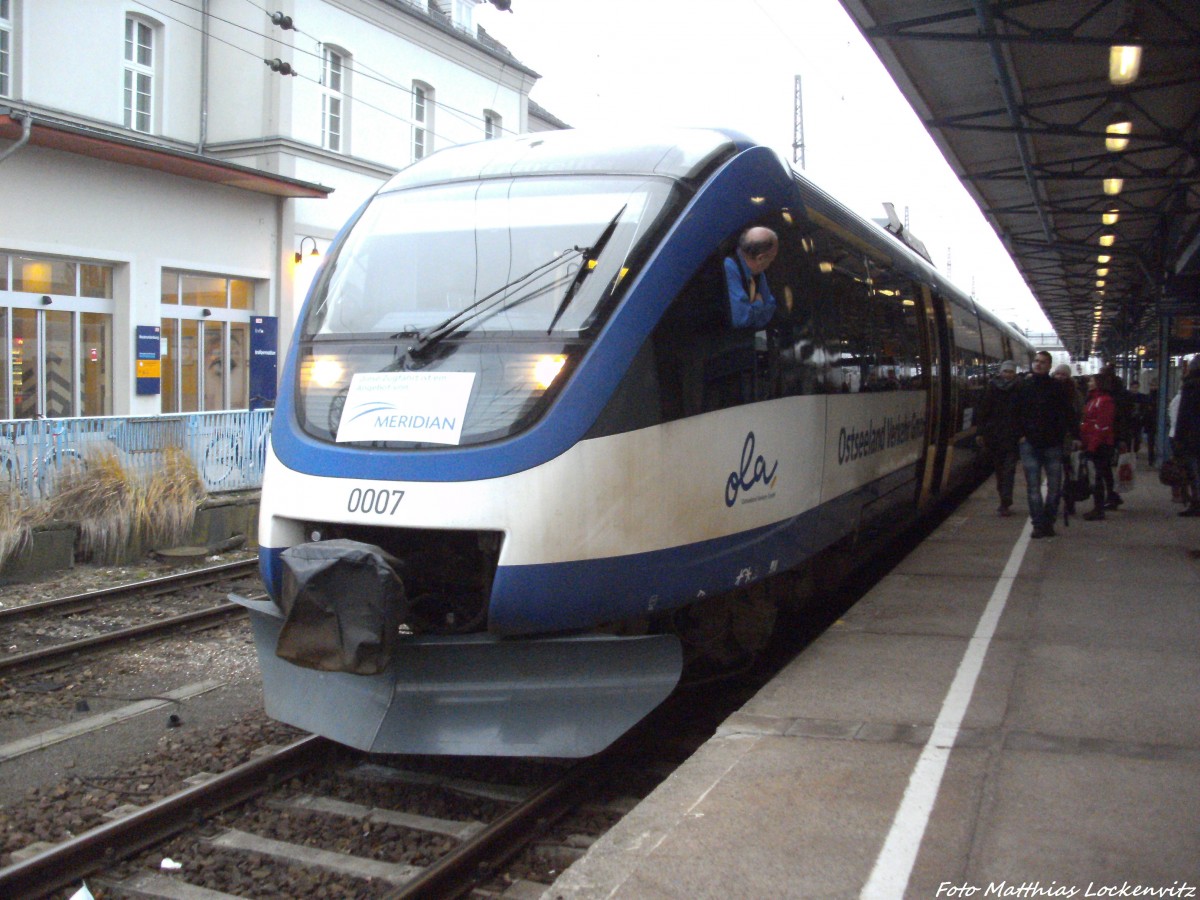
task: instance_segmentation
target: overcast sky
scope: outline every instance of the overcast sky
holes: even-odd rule
[[[571,126],[631,129],[650,124],[732,127],[793,161],[795,75],[802,78],[805,175],[866,218],[883,218],[883,202],[892,201],[902,219],[907,206],[911,231],[926,244],[937,267],[964,290],[1003,318],[1035,332],[1052,330],[1001,244],[837,0],[512,0],[512,13],[501,13],[486,2],[476,9],[476,21],[540,76],[530,98]]]

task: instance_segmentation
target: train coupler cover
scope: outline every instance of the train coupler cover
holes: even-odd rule
[[[399,625],[405,615],[405,588],[396,571],[399,562],[377,546],[357,541],[338,539],[297,545],[282,552],[283,571],[281,605],[285,618],[276,649],[277,656],[296,665],[315,670],[374,676],[387,669],[393,656]]]

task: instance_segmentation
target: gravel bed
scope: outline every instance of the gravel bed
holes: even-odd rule
[[[0,807],[0,866],[10,864],[10,853],[36,841],[60,842],[102,823],[104,813],[126,803],[148,804],[181,789],[185,778],[201,772],[220,773],[250,760],[252,751],[268,744],[287,744],[304,735],[298,731],[254,714],[216,731],[197,733],[165,732],[158,742],[159,750],[152,756],[120,772],[71,777],[58,784],[29,791],[21,802]]]
[[[0,678],[0,740],[12,739],[4,722],[44,727],[161,695],[183,684],[207,680],[232,682],[259,679],[257,659],[248,622],[231,622],[209,630],[120,649],[93,657],[83,668],[67,667],[46,672]]]

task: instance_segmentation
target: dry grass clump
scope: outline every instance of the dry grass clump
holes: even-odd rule
[[[24,552],[31,545],[33,528],[37,524],[41,524],[36,507],[31,506],[22,493],[14,487],[0,491],[0,567],[12,557]]]
[[[201,477],[184,450],[170,447],[163,451],[162,465],[149,480],[141,481],[124,470],[115,451],[94,453],[83,463],[70,461],[55,473],[51,497],[33,505],[16,491],[0,511],[0,565],[28,545],[34,527],[53,521],[78,522],[77,558],[99,564],[115,564],[128,561],[127,557],[140,555],[144,547],[177,545],[190,534],[198,507],[205,495]]]
[[[86,559],[102,563],[120,562],[136,525],[131,515],[135,502],[135,484],[120,464],[115,452],[102,452],[90,456],[86,464],[66,467],[57,475],[53,493],[44,504],[52,519],[78,522],[77,553]]]
[[[193,462],[186,452],[177,447],[168,447],[163,452],[163,465],[137,493],[133,519],[137,523],[140,542],[147,547],[176,546],[191,533],[197,509],[206,494],[202,480]]]

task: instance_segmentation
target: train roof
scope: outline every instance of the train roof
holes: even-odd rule
[[[380,192],[455,181],[531,175],[606,174],[651,175],[686,180],[702,179],[715,165],[757,144],[740,134],[726,130],[677,128],[618,134],[573,129],[533,133],[511,138],[475,142],[443,149],[397,173]]]

